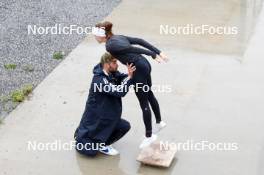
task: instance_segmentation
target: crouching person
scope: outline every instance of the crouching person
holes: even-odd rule
[[[105,53],[101,58],[101,62],[93,68],[93,72],[94,74],[90,88],[88,98],[86,104],[85,110],[79,125],[75,132],[74,137],[76,141],[76,150],[80,153],[89,156],[95,156],[99,152],[109,155],[116,155],[120,153],[110,145],[122,138],[130,129],[130,123],[127,121],[121,118],[122,110],[122,104],[121,97],[125,96],[129,89],[129,87],[132,83],[132,78],[135,68],[132,64],[127,66],[128,74],[119,73],[118,68],[117,60],[108,53]]]

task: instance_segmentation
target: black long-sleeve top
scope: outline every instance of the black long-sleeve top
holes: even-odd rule
[[[110,53],[122,63],[124,64],[131,63],[135,63],[138,59],[142,58],[142,54],[150,56],[154,59],[158,53],[158,55],[159,55],[161,51],[146,41],[142,39],[138,38],[134,38],[126,36],[120,35],[114,35],[109,39],[107,40],[106,45],[106,50]],[[147,49],[145,49],[137,47],[132,46],[134,45],[139,45]]]

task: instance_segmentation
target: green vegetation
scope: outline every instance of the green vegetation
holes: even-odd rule
[[[9,70],[13,70],[16,69],[17,65],[15,64],[6,64],[4,65],[5,69]]]
[[[31,84],[27,84],[29,85],[25,85],[22,90],[23,94],[26,96],[28,96],[33,90],[33,85]]]
[[[13,91],[11,94],[11,98],[13,102],[23,102],[26,97],[27,96],[31,93],[33,89],[33,85],[29,84],[30,85],[25,85],[22,89]]]
[[[24,101],[29,94],[33,91],[33,85],[31,84],[26,84],[20,89],[18,89],[12,92],[8,95],[4,95],[0,96],[0,102],[3,108],[3,110],[5,113],[9,113],[12,110],[16,108],[19,103]],[[4,122],[2,120],[1,122],[1,118],[4,118],[0,116],[0,120],[0,124]]]
[[[20,102],[24,101],[25,97],[22,91],[20,90],[15,90],[17,91],[14,91],[11,93],[11,97],[13,102]]]
[[[64,53],[60,51],[58,52],[54,52],[53,55],[53,59],[54,59],[58,60],[63,59],[64,55]]]
[[[34,67],[31,65],[27,65],[23,67],[23,70],[27,72],[33,72],[34,71]]]

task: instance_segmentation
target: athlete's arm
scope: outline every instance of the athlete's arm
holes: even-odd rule
[[[129,41],[131,44],[136,44],[141,46],[157,54],[158,56],[161,52],[159,49],[152,45],[148,42],[143,39],[139,38],[130,37],[126,36],[126,37]]]

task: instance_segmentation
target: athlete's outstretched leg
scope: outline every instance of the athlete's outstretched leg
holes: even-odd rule
[[[148,100],[155,115],[156,123],[160,123],[161,121],[161,116],[159,104],[151,89],[152,85],[151,75],[148,75],[147,80],[147,85],[149,86],[148,99]]]
[[[152,133],[152,128],[151,111],[149,105],[148,96],[148,92],[145,92],[141,90],[137,90],[137,92],[135,88],[136,95],[140,104],[141,109],[143,114],[143,119],[145,127],[145,133],[146,137],[151,137]]]
[[[155,115],[156,123],[160,123],[161,121],[161,116],[159,104],[157,100],[152,91],[149,91],[148,95],[148,99],[152,109]]]

